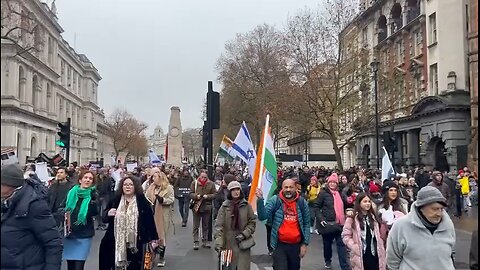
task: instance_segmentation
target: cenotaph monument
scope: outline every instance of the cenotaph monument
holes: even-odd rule
[[[169,164],[180,167],[182,166],[182,130],[180,116],[180,108],[176,106],[172,106],[171,111],[170,120],[168,129],[167,146],[168,147],[166,164]]]

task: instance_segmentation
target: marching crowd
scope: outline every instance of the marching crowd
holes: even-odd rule
[[[232,270],[250,270],[251,249],[256,243],[257,219],[264,222],[267,233],[267,246],[275,270],[300,270],[301,260],[307,253],[312,234],[321,234],[325,269],[331,269],[334,242],[341,270],[373,269],[378,270],[413,269],[455,269],[455,230],[451,217],[459,218],[478,202],[477,187],[477,176],[466,168],[451,174],[420,169],[405,172],[389,179],[381,179],[380,172],[358,168],[352,168],[342,172],[321,167],[279,168],[277,190],[271,198],[266,198],[260,189],[255,191],[256,203],[249,204],[250,181],[242,169],[235,166],[218,166],[210,178],[206,170],[189,166],[178,168],[146,165],[129,172],[118,166],[109,168],[77,167],[73,164],[66,168],[55,168],[55,178],[46,183],[39,180],[31,166],[23,169],[15,165],[1,166],[1,269],[60,270],[62,261],[66,261],[69,270],[82,270],[88,258],[96,230],[105,230],[99,249],[99,269],[151,269],[155,256],[156,266],[161,267],[166,265],[165,253],[169,238],[175,231],[173,219],[174,204],[178,206],[183,228],[187,226],[191,211],[193,223],[192,239],[194,250],[215,248],[221,262]],[[478,269],[476,244],[478,240],[476,231],[473,235],[471,254],[471,269]],[[208,230],[213,230],[213,244],[208,241]],[[433,245],[436,250],[425,257],[425,250],[430,250]],[[213,216],[214,221],[212,229],[210,222]]]

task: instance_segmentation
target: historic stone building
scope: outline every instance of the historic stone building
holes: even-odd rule
[[[1,82],[1,147],[14,147],[21,163],[25,163],[27,157],[35,157],[42,152],[50,156],[60,152],[60,148],[55,145],[57,138],[57,124],[71,118],[71,142],[70,161],[76,161],[82,164],[97,160],[113,151],[112,143],[108,136],[103,113],[98,106],[97,93],[101,76],[86,55],[77,53],[62,37],[63,30],[58,21],[54,4],[50,7],[38,0],[24,1],[9,0],[2,2]]]
[[[469,51],[468,56],[470,76],[470,85],[471,107],[471,124],[472,138],[469,150],[469,167],[478,171],[478,0],[469,0],[469,16],[468,27],[469,25],[468,39]]]
[[[379,145],[383,146],[382,135],[390,131],[397,143],[397,151],[393,155],[396,168],[423,165],[433,169],[452,170],[467,164],[467,147],[470,142],[470,108],[468,80],[469,80],[467,57],[467,16],[465,10],[467,0],[362,0],[360,7],[360,13],[348,27],[356,29],[356,41],[359,47],[369,52],[371,62],[375,58],[379,61],[378,78],[378,89],[379,101],[377,105],[381,108]],[[367,167],[375,167],[377,157],[375,132],[373,128],[369,132],[363,133],[352,142],[356,150],[345,153],[356,157],[356,165]],[[367,92],[370,97],[364,100],[358,106],[372,106],[373,86],[373,80],[368,88],[372,90]],[[399,98],[394,102],[386,102],[386,96],[391,95],[393,90]],[[349,120],[354,124],[356,119]]]
[[[160,158],[161,158],[165,155],[165,151],[167,136],[164,132],[162,128],[158,126],[154,129],[154,133],[148,137],[148,143],[149,149],[153,150],[156,155]]]

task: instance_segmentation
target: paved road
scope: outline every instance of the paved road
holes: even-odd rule
[[[167,266],[162,269],[169,270],[191,269],[202,270],[216,270],[218,261],[213,250],[201,249],[195,252],[192,248],[191,223],[191,217],[187,228],[180,227],[180,218],[176,211],[175,220],[176,228],[175,235],[168,238],[166,254]],[[252,250],[252,259],[251,270],[271,270],[271,258],[267,255],[266,240],[266,230],[263,224],[259,222],[257,226],[256,238],[257,244]],[[302,270],[316,270],[323,269],[323,248],[321,236],[313,235],[306,258],[302,262]],[[456,248],[457,252],[456,261],[456,269],[468,269],[468,256],[470,244],[471,232],[459,229],[457,232],[457,239]],[[94,270],[98,269],[98,248],[104,232],[97,231],[89,258],[86,264],[85,270]],[[338,263],[337,257],[333,257],[333,269],[340,269]],[[66,270],[65,264],[61,270]],[[470,222],[474,221],[464,218]],[[433,248],[432,250],[427,252],[434,252]],[[463,221],[455,221],[458,223]],[[334,254],[336,253],[334,248]]]

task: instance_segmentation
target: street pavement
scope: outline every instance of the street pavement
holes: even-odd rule
[[[169,270],[191,269],[200,270],[214,270],[218,269],[218,260],[213,249],[201,249],[195,252],[192,248],[192,220],[190,215],[188,226],[185,228],[180,227],[180,218],[177,209],[175,209],[175,235],[172,235],[167,241],[166,257],[167,265],[162,269]],[[456,258],[456,269],[460,269],[464,270],[468,269],[468,260],[471,238],[471,229],[475,228],[466,225],[478,224],[477,214],[472,213],[479,211],[475,206],[469,215],[455,221],[457,227],[461,227],[461,229],[457,229]],[[271,258],[267,255],[266,238],[266,230],[264,225],[258,221],[255,238],[257,244],[252,250],[252,257],[251,270],[271,270],[272,263]],[[316,270],[323,269],[324,264],[323,255],[323,246],[321,236],[317,235],[312,235],[311,243],[306,256],[302,261],[302,270]],[[94,270],[98,269],[98,257],[100,241],[104,233],[103,231],[96,231],[90,255],[85,267],[86,270]],[[340,269],[334,245],[333,269]],[[67,270],[65,263],[61,270]],[[432,246],[432,250],[427,252],[435,252]]]

